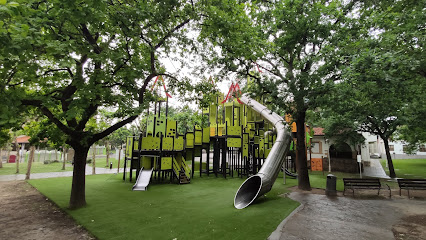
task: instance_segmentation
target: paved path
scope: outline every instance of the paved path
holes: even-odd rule
[[[31,173],[30,178],[31,179],[51,178],[60,177],[69,177],[73,175],[73,171],[62,171],[64,172],[60,172],[38,173]],[[15,174],[11,175],[0,175],[0,181],[8,181],[25,180],[25,174]],[[96,168],[95,170],[96,174],[113,174],[117,173],[117,169],[115,168],[111,169],[107,168]],[[85,170],[86,175],[91,175],[92,173],[92,167],[88,165],[86,165],[86,172]],[[120,168],[120,173],[123,173],[123,168]]]
[[[386,173],[383,168],[381,164],[379,159],[370,159],[369,162],[370,163],[369,166],[365,166],[364,164],[364,170],[363,174],[364,176],[382,178],[390,178]]]
[[[395,196],[390,199],[384,196],[360,195],[354,197],[329,197],[324,195],[301,192],[292,192],[289,197],[301,203],[301,206],[282,222],[275,232],[274,231],[268,239],[273,240],[320,239],[332,240],[336,239],[372,239],[377,240],[386,239],[395,239],[391,228],[405,217],[415,215],[419,215],[426,216],[426,200],[422,200],[408,199],[404,197]],[[419,227],[425,229],[424,225]]]

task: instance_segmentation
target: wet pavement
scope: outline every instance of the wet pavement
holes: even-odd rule
[[[403,218],[412,215],[426,214],[426,202],[424,198],[420,199],[409,199],[405,197],[394,196],[390,199],[384,196],[376,196],[368,194],[356,195],[353,197],[329,197],[325,195],[307,193],[305,192],[293,192],[289,194],[290,198],[301,203],[301,206],[282,222],[275,232],[274,231],[268,239],[273,240],[318,239],[325,239],[329,240],[338,239],[372,239],[376,240],[387,239],[395,239],[392,230],[392,226],[398,223]]]
[[[73,171],[64,171],[63,172],[59,172],[37,173],[31,173],[30,178],[31,179],[53,178],[58,177],[69,177],[73,175]],[[25,180],[25,174],[15,174],[11,175],[0,175],[0,181],[8,181]],[[95,171],[96,174],[114,174],[118,173],[116,168],[111,169],[107,168],[96,168]],[[86,165],[86,172],[85,170],[86,175],[92,175],[92,167],[88,165]],[[120,168],[119,174],[123,174],[123,168]]]
[[[364,164],[364,169],[363,176],[373,177],[380,178],[390,178],[386,173],[383,168],[381,164],[379,159],[370,159],[369,161],[365,161],[365,162],[369,162],[369,164]],[[367,166],[368,165],[370,166]]]

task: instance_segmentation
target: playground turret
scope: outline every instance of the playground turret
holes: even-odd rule
[[[236,194],[234,200],[234,206],[238,209],[242,209],[250,205],[254,200],[270,191],[278,175],[290,145],[291,137],[285,125],[284,119],[258,102],[250,98],[245,94],[239,99],[245,104],[261,115],[265,119],[273,125],[277,134],[276,140],[270,152],[261,168],[257,174],[250,177],[241,185]]]

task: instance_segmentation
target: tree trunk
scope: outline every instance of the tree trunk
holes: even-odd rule
[[[2,166],[3,154],[3,150],[1,147],[0,152],[0,168],[4,167]]]
[[[310,191],[311,189],[308,172],[307,162],[307,158],[305,148],[306,150],[305,131],[305,118],[306,112],[299,112],[296,120],[297,134],[297,164],[296,164],[298,176],[298,188],[302,190],[305,190]]]
[[[96,146],[97,145],[93,144],[92,151],[92,174],[95,175],[96,173],[95,168],[96,168],[95,164],[96,154]]]
[[[73,174],[71,194],[70,198],[69,207],[71,209],[76,209],[82,207],[86,205],[85,194],[85,177],[86,161],[89,149],[89,147],[77,146],[72,146],[75,151],[74,158],[74,163]]]
[[[20,156],[19,152],[20,150],[19,146],[17,142],[17,139],[15,139],[15,148],[17,151],[16,162],[16,174],[20,173],[19,172],[19,166]]]
[[[65,170],[66,160],[66,149],[67,148],[63,147],[63,161],[62,170]]]
[[[118,159],[117,173],[119,173],[120,163],[121,156],[121,152],[122,146],[120,146],[118,158]]]
[[[35,147],[31,145],[30,154],[28,161],[26,176],[25,180],[29,180],[30,179],[30,175],[31,171],[32,163],[34,160]]]
[[[109,165],[109,143],[107,140],[105,145],[106,149],[106,166],[108,169]]]
[[[388,164],[389,174],[391,178],[396,178],[396,174],[394,168],[393,163],[390,152],[389,148],[389,144],[388,139],[389,138],[383,137],[382,138],[384,142],[386,155]]]
[[[6,163],[10,162],[9,161],[11,149],[10,145],[7,150],[6,157]]]

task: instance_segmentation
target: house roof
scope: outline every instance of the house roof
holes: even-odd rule
[[[27,143],[29,143],[30,136],[20,135],[22,136],[18,136],[16,139],[18,144]],[[14,140],[13,143],[15,142]]]
[[[323,136],[325,135],[323,131],[324,131],[324,128],[316,127],[313,128],[314,132],[314,136]]]

